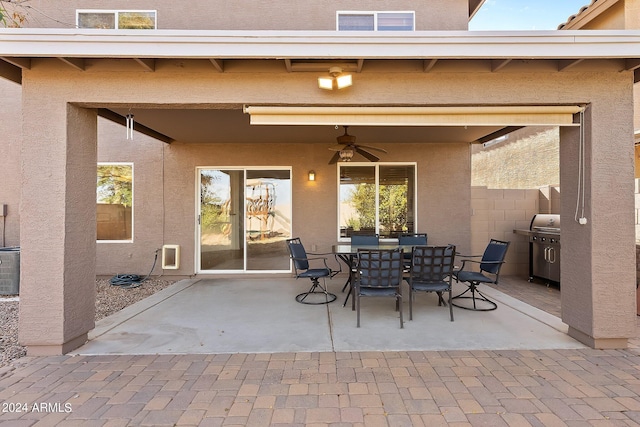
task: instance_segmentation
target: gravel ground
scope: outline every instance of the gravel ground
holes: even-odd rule
[[[176,282],[159,278],[149,278],[138,287],[126,289],[122,287],[111,285],[108,279],[96,279],[96,311],[95,320],[97,321],[149,296]],[[18,318],[19,302],[3,295],[0,301],[0,367],[10,365],[13,361],[26,355],[26,349],[18,344]]]

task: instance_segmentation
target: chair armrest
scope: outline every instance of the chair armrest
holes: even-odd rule
[[[484,256],[482,255],[465,255],[458,252],[456,252],[456,256],[458,257],[467,258],[476,258]]]
[[[330,277],[332,278],[336,275],[342,272],[342,267],[341,263],[338,258],[337,254],[332,252],[328,253],[321,253],[307,252],[308,257],[310,255],[315,257],[309,257],[301,259],[306,260],[308,261],[322,259],[324,263],[325,267],[331,271]],[[330,268],[327,264],[327,255],[333,255],[334,259],[335,259],[338,266],[337,270]],[[294,259],[299,259],[301,258],[291,258]]]
[[[463,264],[466,262],[482,264],[501,264],[505,262],[504,260],[502,261],[488,261],[476,260],[464,259],[466,260],[462,260]]]
[[[325,260],[328,258],[324,257],[308,257],[305,259],[309,261],[314,260],[318,260],[320,259]]]
[[[305,260],[308,262],[314,261],[321,260],[323,261],[324,267],[330,271],[330,277],[332,278],[336,275],[342,272],[341,266],[339,261],[338,260],[336,255],[334,255],[335,258],[338,265],[338,270],[330,269],[332,268],[328,266],[327,261],[327,257],[317,257],[295,258],[290,258],[293,260]],[[309,254],[314,255],[322,255],[320,254],[315,254],[307,253],[309,256]]]
[[[477,264],[502,264],[506,261],[487,261],[477,260],[467,259],[463,259],[462,261],[462,265],[458,268],[456,272],[460,272],[460,271],[464,270],[465,265],[467,262]]]

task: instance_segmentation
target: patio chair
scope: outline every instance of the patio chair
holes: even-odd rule
[[[377,234],[371,235],[358,235],[356,234],[351,236],[351,246],[361,246],[366,245],[370,246],[379,244],[379,237]]]
[[[445,246],[415,246],[413,250],[409,277],[405,279],[409,285],[409,298],[410,320],[412,320],[412,307],[416,292],[435,292],[438,296],[438,306],[447,305],[442,296],[443,292],[448,292],[448,302],[451,321],[454,321],[453,312],[451,301],[452,295],[452,276],[454,265],[456,247],[452,245]]]
[[[403,328],[402,300],[402,294],[403,252],[401,249],[375,250],[359,249],[357,255],[357,266],[354,287],[355,306],[357,314],[357,327],[360,327],[360,317],[361,297],[392,297],[396,299],[396,310],[399,311],[400,323],[400,327]]]
[[[309,258],[300,238],[286,239],[286,241],[294,268],[294,272],[296,279],[301,278],[310,278],[312,285],[308,291],[297,295],[295,298],[297,302],[305,304],[326,304],[336,300],[336,295],[327,291],[325,279],[328,277],[333,277],[332,270],[327,266],[326,258],[320,257]],[[310,268],[310,261],[318,261],[322,259],[323,267],[315,268]],[[325,297],[319,301],[313,298],[306,299],[312,295],[322,295]],[[322,279],[323,285],[320,284],[319,279]]]
[[[398,239],[399,245],[406,245],[425,246],[427,245],[428,235],[425,233],[415,233],[413,234],[399,234]]]
[[[366,234],[355,234],[351,236],[351,246],[375,246],[379,245],[379,236],[376,234],[372,235]],[[351,260],[352,276],[355,272],[355,265],[356,261],[354,257]],[[349,281],[342,287],[342,293],[349,286],[350,282]],[[346,305],[349,296],[348,294],[343,306]]]
[[[414,234],[402,234],[398,236],[398,244],[401,246],[426,246],[427,244],[428,237],[426,233],[416,233]],[[405,270],[407,273],[410,268],[412,255],[411,251],[405,250],[404,254],[405,266]]]
[[[510,242],[491,239],[479,261],[470,258],[481,256],[468,256],[462,260],[462,264],[460,270],[454,272],[454,277],[457,282],[465,282],[467,285],[467,289],[459,295],[453,297],[452,300],[469,299],[472,301],[472,306],[461,305],[456,303],[452,303],[457,307],[469,310],[484,311],[489,311],[497,309],[497,304],[488,298],[478,290],[478,286],[482,283],[498,284],[500,270],[504,262],[505,258]],[[468,264],[479,264],[479,271],[471,270],[471,267],[465,268]],[[469,292],[472,296],[463,296]]]

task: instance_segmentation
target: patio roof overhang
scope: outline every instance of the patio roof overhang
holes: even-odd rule
[[[362,72],[366,60],[422,60],[425,73],[437,70],[438,61],[489,60],[490,72],[497,72],[508,67],[513,60],[556,60],[558,71],[565,71],[587,60],[618,60],[620,71],[635,70],[636,81],[640,80],[640,31],[615,30],[471,32],[467,31],[399,32],[275,31],[214,31],[168,30],[141,31],[136,30],[38,29],[25,29],[0,29],[0,76],[19,82],[21,69],[30,69],[32,58],[57,58],[77,70],[85,71],[85,59],[129,58],[136,61],[145,71],[154,72],[157,59],[206,59],[211,61],[213,72],[225,72],[225,61],[267,59],[281,61],[286,72],[327,70],[327,63],[344,62],[351,71]]]
[[[262,67],[270,72],[295,73],[327,71],[330,66],[338,64],[346,71],[359,73],[378,72],[383,68],[391,73],[404,71],[431,73],[477,72],[498,73],[512,70],[521,71],[567,72],[602,69],[634,72],[635,81],[640,81],[640,31],[514,31],[482,32],[460,31],[404,32],[268,31],[116,30],[57,29],[30,29],[0,29],[0,76],[21,83],[23,69],[30,69],[45,60],[60,61],[74,72],[91,73],[100,68],[99,63],[114,60],[130,60],[144,72],[156,73],[156,65],[171,60],[208,62],[212,73],[232,73],[252,67]],[[165,142],[180,141],[203,141],[202,135],[180,133],[173,127],[169,128],[156,110],[148,110],[141,104],[136,111],[136,130]],[[479,123],[475,125],[475,135],[455,136],[456,141],[481,142],[517,127],[534,123],[510,119],[494,120],[500,116],[492,113],[490,124],[500,122],[500,126],[489,126]],[[443,136],[453,128],[470,125],[471,115],[464,116],[463,123],[444,122],[432,114],[422,114],[418,121],[430,121],[430,134],[439,140],[450,140]],[[124,106],[97,106],[99,115],[116,123],[124,123]],[[230,119],[227,111],[215,110],[216,121],[210,116],[195,127],[205,132],[207,128],[201,124]],[[197,120],[190,110],[171,110],[172,120]],[[240,142],[250,139],[251,129],[225,136],[225,140]],[[540,123],[556,123],[558,118],[546,116]],[[281,141],[285,139],[280,129],[271,139]],[[234,120],[241,124],[242,111],[238,110]],[[317,134],[319,139],[328,140],[334,136]],[[406,124],[409,119],[405,115],[405,129],[418,123]],[[345,124],[346,116],[341,114],[339,122]],[[334,117],[328,119],[332,125],[339,121]],[[565,115],[562,125],[567,125],[569,115]],[[481,121],[488,117],[472,116]],[[200,115],[214,110],[201,110]],[[407,133],[407,140],[416,139]],[[267,133],[261,129],[261,138]],[[369,137],[375,138],[379,131]]]

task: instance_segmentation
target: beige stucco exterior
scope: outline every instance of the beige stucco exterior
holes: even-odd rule
[[[248,0],[238,0],[225,2],[202,0],[191,1],[187,7],[178,4],[171,0],[157,0],[145,2],[137,2],[134,7],[128,0],[107,0],[88,2],[84,0],[65,1],[61,3],[44,0],[31,1],[38,11],[28,23],[29,27],[62,27],[76,25],[76,9],[98,9],[117,10],[138,9],[158,11],[157,28],[163,29],[216,30],[336,30],[336,11],[416,11],[416,30],[467,30],[469,20],[469,0],[432,0],[421,2],[406,0],[359,0],[355,1],[331,0],[319,2],[294,2],[283,0],[260,2]],[[471,4],[477,4],[478,0],[473,0]]]
[[[58,342],[60,346],[83,336],[75,332],[91,329],[91,298],[95,226],[94,185],[96,117],[90,109],[111,105],[192,105],[229,106],[265,102],[301,105],[327,103],[327,93],[308,89],[309,75],[286,75],[288,91],[278,90],[282,73],[213,74],[195,69],[146,72],[102,72],[80,73],[69,71],[63,65],[49,62],[23,74],[24,115],[35,125],[25,127],[24,152],[21,240],[23,260],[21,340],[35,352],[37,348]],[[608,340],[623,340],[632,333],[635,319],[619,320],[618,314],[634,309],[609,298],[608,284],[613,270],[632,300],[634,273],[633,240],[624,235],[627,228],[633,228],[632,181],[621,178],[633,174],[632,151],[628,142],[632,127],[630,75],[617,72],[582,73],[579,80],[570,74],[544,73],[544,77],[518,73],[498,76],[491,74],[434,74],[427,82],[420,73],[393,74],[393,86],[388,90],[402,94],[407,105],[425,105],[424,93],[429,93],[429,103],[444,104],[455,98],[460,105],[475,105],[490,97],[497,104],[589,103],[587,151],[587,226],[563,225],[563,298],[571,302],[564,305],[563,316],[570,326],[599,345]],[[121,244],[123,251],[100,244],[98,265],[128,268],[145,259],[161,243],[180,244],[183,248],[183,265],[177,274],[194,274],[195,167],[200,166],[233,165],[291,166],[293,170],[294,234],[326,251],[335,239],[336,219],[336,176],[334,166],[326,166],[326,146],[315,144],[279,145],[254,143],[245,145],[164,143],[142,141],[145,150],[131,152],[136,169],[136,196],[146,200],[135,204],[151,213],[152,221],[136,212],[136,238],[134,244]],[[429,232],[433,243],[455,242],[463,250],[470,246],[470,156],[467,144],[390,144],[388,161],[418,161],[418,227]],[[386,105],[387,91],[375,90],[392,78],[387,72],[359,76],[358,84],[341,102],[354,105]],[[579,131],[572,127],[562,131],[561,184],[574,189]],[[104,144],[102,160],[132,161],[121,141]],[[575,195],[565,195],[563,212],[568,213],[575,207]],[[319,180],[310,185],[305,176],[308,169],[315,169]],[[70,329],[65,326],[71,314],[85,313]],[[44,299],[63,310],[42,311]],[[617,250],[614,258],[604,248],[628,246],[630,251]],[[43,253],[59,254],[42,265]],[[584,283],[593,283],[594,293],[584,292]],[[518,95],[500,89],[517,85]],[[42,231],[43,222],[59,225]],[[35,173],[44,169],[53,171],[46,175]],[[608,298],[600,298],[600,286]],[[164,217],[163,228],[156,219]],[[44,329],[47,339],[42,343]]]
[[[586,5],[580,12],[573,16],[565,23],[561,25],[561,29],[579,29],[588,30],[595,29],[599,30],[614,29],[633,29],[640,28],[640,1],[636,0],[592,0],[590,4]]]
[[[579,192],[563,191],[561,210],[563,221],[562,293],[563,317],[573,336],[597,348],[621,348],[635,332],[635,265],[633,230],[633,72],[620,57],[593,58],[564,71],[556,59],[567,53],[552,45],[554,57],[504,62],[502,56],[536,43],[566,43],[591,55],[598,44],[574,35],[566,38],[526,34],[522,38],[441,33],[381,39],[359,34],[349,42],[347,36],[336,42],[332,31],[288,39],[286,34],[256,33],[241,38],[237,33],[159,33],[152,47],[159,60],[130,60],[151,45],[146,37],[126,33],[77,33],[57,33],[58,49],[66,51],[57,58],[37,41],[27,46],[19,43],[40,37],[42,33],[0,33],[7,40],[0,57],[33,50],[33,58],[6,61],[21,69],[23,126],[21,138],[19,243],[22,249],[20,339],[31,354],[60,354],[80,345],[93,327],[95,274],[146,273],[156,249],[165,244],[180,244],[182,257],[180,268],[169,273],[185,276],[196,274],[196,167],[271,166],[292,168],[293,234],[320,251],[328,251],[337,238],[337,166],[327,164],[331,142],[316,139],[313,127],[295,127],[295,140],[275,142],[255,133],[251,141],[231,141],[235,130],[224,124],[196,140],[165,143],[140,135],[128,142],[122,127],[98,118],[98,109],[145,110],[240,111],[246,105],[325,106],[445,106],[449,107],[566,105],[585,107],[584,176],[579,174],[580,126],[560,127],[560,183],[563,188],[576,188],[579,180],[584,188],[584,226],[572,221]],[[455,243],[461,252],[473,249],[470,145],[467,140],[437,140],[429,127],[417,128],[418,140],[404,141],[392,135],[376,145],[387,150],[384,162],[414,162],[417,166],[417,231],[429,232],[429,243]],[[96,243],[96,161],[130,162],[134,163],[134,237],[132,243]],[[324,92],[317,87],[317,72],[291,72],[278,55],[312,55],[310,62],[336,58],[363,51],[369,64],[359,72],[353,86],[342,92]],[[424,4],[415,18],[418,29],[467,29],[468,1],[433,1]],[[272,10],[253,9],[255,16],[233,22],[234,30],[250,25],[264,29]],[[335,10],[315,24],[303,28],[334,30]],[[315,11],[316,4],[296,5],[291,16],[302,19]],[[494,56],[479,57],[474,43],[486,43]],[[387,9],[416,8],[407,2],[385,2]],[[358,9],[380,9],[379,2],[357,2]],[[126,48],[141,50],[123,54],[113,48],[124,41]],[[229,60],[222,52],[240,52],[248,56]],[[429,54],[446,57],[432,69]],[[221,57],[209,62],[202,45]],[[317,178],[313,184],[306,179],[307,170],[315,170]],[[171,12],[169,1],[156,3],[165,12]],[[109,2],[109,8],[127,7],[126,2]],[[190,29],[206,25],[195,17]],[[175,13],[176,28],[187,24]],[[85,43],[92,43],[91,53],[83,52]],[[624,46],[637,46],[632,37]],[[611,286],[616,288],[616,298],[611,298]]]
[[[13,82],[0,78],[0,91],[3,95],[2,110],[2,118],[0,122],[0,135],[2,135],[2,143],[0,143],[0,179],[2,183],[0,194],[0,204],[7,205],[7,214],[4,218],[0,218],[0,231],[4,237],[4,243],[0,237],[0,243],[4,246],[19,246],[20,173],[20,150],[22,137],[21,114],[21,86]]]

